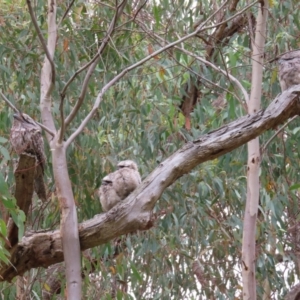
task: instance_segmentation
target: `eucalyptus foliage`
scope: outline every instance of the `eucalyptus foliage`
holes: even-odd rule
[[[86,299],[111,299],[112,285],[118,285],[116,299],[200,299],[233,299],[241,297],[241,250],[244,207],[246,195],[246,150],[244,146],[220,158],[201,165],[167,189],[155,207],[154,213],[158,216],[154,226],[150,230],[122,237],[116,254],[116,241],[91,250],[90,256],[98,262],[93,267],[87,258],[83,258],[84,285],[83,289]],[[117,162],[127,158],[137,161],[143,178],[184,143],[221,126],[245,114],[242,97],[227,77],[204,65],[173,47],[130,72],[106,92],[98,112],[70,148],[68,166],[78,210],[79,222],[89,219],[102,211],[95,193],[105,175],[114,170]],[[299,271],[294,261],[297,246],[287,233],[291,211],[297,212],[299,200],[299,150],[300,121],[295,119],[283,132],[273,139],[262,156],[259,217],[257,232],[257,270],[258,298],[262,299],[264,278],[269,281],[274,299],[281,299],[290,287],[297,282]],[[39,120],[40,71],[44,55],[29,15],[25,1],[2,1],[0,17],[0,89],[20,110]],[[114,1],[75,1],[68,15],[60,24],[55,63],[57,76],[53,100],[53,111],[59,124],[60,92],[71,76],[94,56],[114,14]],[[82,108],[66,134],[70,135],[88,113],[100,88],[124,69],[162,46],[163,42],[150,36],[137,24],[129,21],[134,17],[138,7],[131,3],[118,23],[117,30],[103,54],[88,86],[88,91]],[[276,55],[298,47],[299,19],[300,4],[296,1],[271,1],[269,18],[264,77],[262,84],[264,106],[280,92],[274,59]],[[157,0],[145,4],[141,11],[141,21],[156,34],[170,42],[191,31],[198,20],[206,20],[216,9],[214,5],[220,5],[222,1],[171,1]],[[212,62],[240,80],[246,90],[250,91],[251,67],[251,50],[250,29],[246,26],[231,38],[216,46]],[[1,170],[0,179],[1,201],[14,217],[18,214],[13,197],[13,156],[8,142],[12,111],[1,102],[0,143]],[[50,159],[45,172],[50,195],[48,205],[43,205],[35,199],[27,225],[31,229],[46,229],[59,227],[59,213]],[[200,96],[192,114],[192,127],[189,132],[184,129],[184,117],[179,108],[187,86],[197,83]],[[67,90],[64,102],[65,115],[71,110],[79,96],[85,73],[81,72]],[[184,43],[184,48],[203,58],[208,46],[204,40],[214,32],[214,28],[204,32],[202,36],[190,39]],[[39,300],[47,278],[43,270],[31,270],[28,275],[32,296]],[[46,9],[44,1],[36,1],[33,6],[41,31],[46,36]],[[9,283],[1,283],[1,293],[5,299],[15,299],[15,290]],[[201,265],[203,277],[200,283],[192,270],[195,260]],[[0,260],[7,260],[3,238],[0,247]],[[58,17],[62,18],[67,4],[59,2]],[[275,131],[260,136],[260,141],[263,146]],[[0,232],[5,238],[6,228],[4,220],[0,218]],[[236,10],[242,10],[248,2],[240,0]],[[256,15],[257,5],[248,11]],[[218,22],[216,15],[209,24]],[[227,18],[235,13],[227,10]],[[222,105],[215,105],[220,98]],[[64,288],[62,275],[62,294]]]

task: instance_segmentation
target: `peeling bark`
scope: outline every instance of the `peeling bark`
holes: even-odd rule
[[[30,206],[32,202],[32,198],[34,190],[34,179],[35,175],[36,161],[35,157],[31,157],[27,155],[21,154],[18,163],[16,170],[14,171],[16,186],[14,195],[16,199],[18,207],[23,211],[26,216],[27,216]],[[10,217],[7,227],[8,227],[8,239],[11,247],[15,246],[18,242],[18,227]]]

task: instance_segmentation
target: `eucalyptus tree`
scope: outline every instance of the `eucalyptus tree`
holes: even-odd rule
[[[0,47],[1,91],[17,107],[48,127],[45,137],[48,157],[47,177],[49,198],[46,206],[34,198],[31,212],[27,217],[25,235],[16,247],[10,250],[12,266],[3,264],[0,271],[4,282],[24,273],[26,292],[47,297],[55,291],[66,292],[71,300],[83,297],[92,299],[117,297],[126,299],[143,298],[147,299],[194,298],[233,298],[242,296],[242,273],[245,263],[241,258],[243,221],[245,208],[247,156],[243,144],[260,135],[263,153],[260,171],[259,206],[255,239],[256,285],[258,297],[282,297],[293,284],[298,273],[297,249],[298,165],[298,120],[291,122],[275,135],[271,129],[298,113],[297,88],[287,91],[278,98],[279,88],[274,61],[279,54],[297,47],[295,36],[299,27],[297,11],[299,3],[271,3],[262,7],[259,2],[229,1],[208,1],[199,3],[178,1],[132,2],[95,1],[62,3],[22,2],[12,4],[8,1],[3,4],[4,13],[0,18],[2,43]],[[114,170],[118,161],[129,158],[137,162],[144,182],[122,205],[103,215],[95,192],[104,176]],[[276,98],[266,111],[247,116],[245,108],[251,83],[251,40],[255,37],[256,17],[263,8],[270,12],[267,29],[262,82],[262,105],[265,109],[271,101]],[[10,199],[8,186],[14,183],[13,168],[8,164],[9,156],[6,150],[12,112],[3,101],[1,105],[1,153],[6,160],[1,166],[1,185],[6,188],[4,206],[9,206],[15,221],[21,226],[24,220],[17,222],[17,209],[5,199]],[[7,297],[14,298],[15,290],[3,282],[2,293]],[[48,267],[65,260],[66,270],[60,265]],[[1,221],[1,232],[5,238],[5,224]],[[91,249],[81,257],[80,250]],[[6,259],[3,251],[0,258]]]

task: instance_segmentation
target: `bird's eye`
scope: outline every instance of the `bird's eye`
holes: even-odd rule
[[[35,125],[35,122],[31,119],[26,116],[22,115],[23,120],[27,123],[33,125]]]
[[[20,114],[22,118],[25,122],[29,123],[26,117],[22,114]]]
[[[112,181],[107,180],[103,180],[102,183],[103,185],[107,185],[112,183]]]

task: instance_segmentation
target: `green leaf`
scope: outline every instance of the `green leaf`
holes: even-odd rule
[[[289,189],[290,191],[299,189],[300,188],[300,184],[298,183],[296,184],[294,184],[289,187]]]
[[[157,25],[161,24],[160,23],[160,13],[159,13],[160,11],[158,6],[154,5],[153,8],[153,14]]]
[[[6,182],[5,181],[4,177],[3,176],[1,172],[0,175],[0,189],[1,193],[0,195],[1,199],[3,197],[9,197],[8,187]]]
[[[139,281],[141,284],[143,281],[143,280],[134,264],[131,263],[131,268],[133,275],[133,277]]]
[[[3,197],[1,198],[2,202],[7,209],[12,210],[10,209],[15,209],[16,207],[16,202],[14,198],[7,198]]]
[[[8,255],[5,255],[3,250],[6,250],[4,249],[0,249],[0,260],[4,262],[5,264],[9,264],[10,262],[8,258]]]
[[[0,219],[0,232],[1,232],[3,236],[7,236],[7,229],[6,224],[3,219]]]
[[[0,136],[0,143],[6,143],[8,140],[5,138]]]
[[[0,151],[4,157],[5,160],[10,160],[10,156],[8,150],[5,148],[1,146],[0,147]]]
[[[10,73],[10,71],[4,66],[0,64],[0,69],[5,72],[9,75]]]

